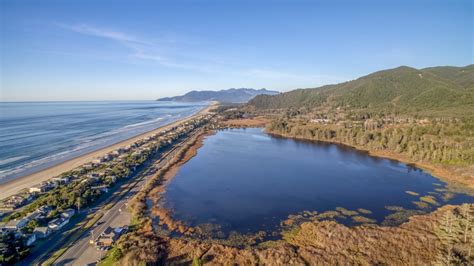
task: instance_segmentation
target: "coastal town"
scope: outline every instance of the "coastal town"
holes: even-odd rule
[[[1,261],[7,262],[16,262],[28,256],[31,248],[35,246],[38,240],[44,240],[59,232],[73,220],[77,224],[79,213],[87,211],[98,203],[104,201],[113,196],[113,191],[117,190],[120,184],[131,182],[140,170],[146,167],[146,163],[161,158],[165,153],[193,134],[211,121],[214,115],[209,113],[186,120],[172,127],[141,139],[129,145],[122,147],[77,168],[54,177],[40,184],[32,186],[0,201],[0,230],[1,234],[0,245]],[[104,250],[110,247],[119,236],[127,230],[127,226],[114,228],[108,227],[94,238],[89,243],[96,246],[98,250]]]

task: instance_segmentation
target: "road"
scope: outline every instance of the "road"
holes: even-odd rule
[[[96,238],[101,233],[108,227],[117,227],[129,225],[131,220],[131,215],[127,210],[127,204],[128,200],[141,190],[148,180],[155,175],[156,171],[162,167],[172,158],[177,154],[183,144],[193,138],[198,133],[194,133],[193,135],[177,145],[141,174],[135,178],[136,184],[129,190],[122,191],[123,195],[113,205],[109,210],[98,210],[99,212],[103,212],[103,216],[88,230],[64,253],[56,261],[53,265],[93,265],[105,255],[106,251],[98,251],[95,247],[95,245],[88,243],[92,238]]]

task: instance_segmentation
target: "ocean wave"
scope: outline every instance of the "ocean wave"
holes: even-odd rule
[[[18,157],[13,157],[0,160],[0,166],[3,165],[10,163],[26,158],[30,157],[28,156],[16,156]]]
[[[165,123],[178,120],[184,114],[172,115],[168,114],[158,118],[138,123],[127,125],[123,127],[85,138],[79,139],[79,144],[66,150],[41,158],[16,166],[9,168],[0,170],[0,183],[10,180],[19,176],[45,168],[65,161],[87,153],[119,142],[131,137],[133,137],[154,129],[158,128]],[[0,161],[0,166],[2,161],[7,161],[3,163],[5,164],[13,161],[14,157]],[[22,156],[23,158],[15,157],[16,160],[23,159],[28,156]],[[155,126],[151,127],[154,123],[160,123]]]
[[[142,126],[151,124],[164,120],[165,118],[172,117],[172,115],[168,115],[170,114],[154,119],[142,122],[128,125],[123,127],[124,129],[127,128],[141,127]]]

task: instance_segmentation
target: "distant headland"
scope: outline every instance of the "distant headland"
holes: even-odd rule
[[[245,103],[253,98],[258,95],[276,95],[280,93],[277,91],[268,90],[264,88],[258,90],[250,88],[231,88],[231,89],[215,91],[206,90],[200,91],[192,91],[180,96],[168,97],[158,99],[158,101],[173,101],[186,102],[209,101],[217,101],[225,103]]]

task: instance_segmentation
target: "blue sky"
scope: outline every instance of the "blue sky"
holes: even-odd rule
[[[110,100],[149,99],[180,94],[195,89],[224,89],[234,87],[268,88],[283,91],[346,81],[378,70],[405,65],[416,67],[443,65],[461,66],[473,63],[473,1],[448,0],[444,1],[383,1],[180,1],[59,1],[45,1],[1,0],[1,83],[0,100],[8,101],[33,100]]]

